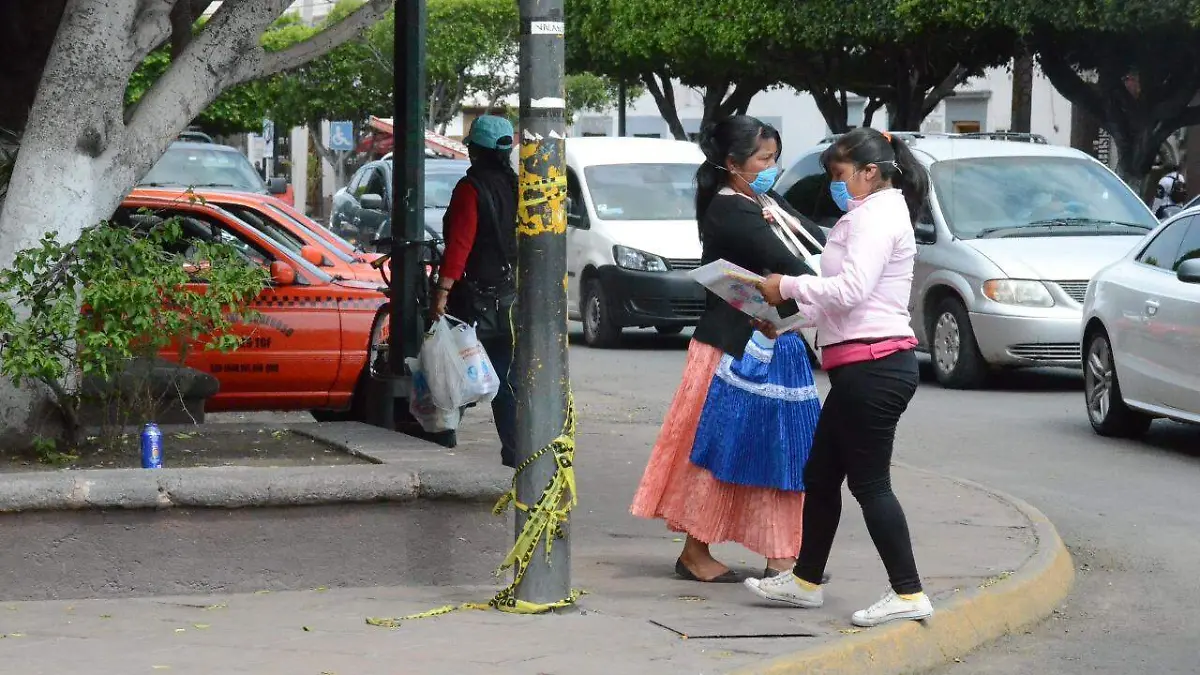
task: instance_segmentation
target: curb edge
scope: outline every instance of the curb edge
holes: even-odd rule
[[[922,672],[945,664],[995,640],[1037,623],[1049,616],[1070,592],[1075,578],[1074,563],[1052,522],[1040,511],[1023,500],[978,483],[896,462],[906,470],[940,477],[993,496],[1016,509],[1030,522],[1036,542],[1036,550],[1012,576],[992,586],[973,589],[938,605],[934,619],[927,622],[902,622],[865,632],[734,671],[735,675],[786,675],[802,673],[810,675],[900,675]]]

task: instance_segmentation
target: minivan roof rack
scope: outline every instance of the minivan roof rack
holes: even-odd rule
[[[961,138],[1023,142],[1028,142],[1038,144],[1048,144],[1047,138],[1039,134],[1003,131],[997,131],[995,132],[972,132],[955,134],[955,137]]]
[[[928,137],[932,135],[936,136],[945,134],[930,134],[914,131],[896,131],[888,133],[894,136],[907,140],[913,140]],[[831,143],[845,134],[830,134],[823,139],[821,143]]]
[[[933,133],[910,131],[894,131],[889,133],[910,142],[918,139],[935,138],[988,140],[1026,142],[1045,145],[1049,144],[1046,138],[1039,134],[1012,132],[1005,131],[985,132],[950,133]],[[843,134],[831,134],[823,139],[822,143],[832,143]]]

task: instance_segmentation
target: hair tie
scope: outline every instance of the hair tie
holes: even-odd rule
[[[893,138],[891,134],[890,133],[886,131],[882,131],[881,134],[886,140],[889,144],[893,142]]]

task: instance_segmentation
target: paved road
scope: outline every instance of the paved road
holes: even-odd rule
[[[1055,618],[1026,635],[1010,638],[944,670],[941,675],[1127,674],[1147,671],[1161,675],[1197,672],[1195,636],[1200,635],[1200,576],[1196,569],[1200,548],[1200,429],[1159,421],[1144,442],[1103,440],[1093,434],[1083,413],[1080,376],[1068,371],[1038,371],[1006,375],[988,392],[945,391],[931,381],[922,387],[901,429],[898,460],[985,483],[1032,502],[1056,523],[1080,570],[1075,593]],[[687,337],[664,339],[649,333],[633,333],[622,351],[595,351],[576,346],[572,351],[572,379],[594,403],[585,427],[615,433],[661,417],[682,367]],[[628,494],[616,494],[589,516],[609,522],[620,517],[628,502]],[[634,475],[640,466],[606,467],[593,463],[591,469]],[[610,458],[625,465],[646,451],[630,447],[630,457]],[[631,445],[649,442],[645,431],[631,434]]]

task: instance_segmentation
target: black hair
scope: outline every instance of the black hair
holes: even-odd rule
[[[916,158],[903,140],[890,134],[868,127],[860,127],[840,136],[822,155],[821,162],[827,171],[832,163],[851,163],[857,170],[873,163],[879,168],[880,176],[902,192],[907,203],[911,220],[916,221],[931,188],[927,170]]]
[[[701,132],[699,143],[706,160],[700,165],[695,176],[696,190],[696,215],[698,223],[702,221],[709,206],[718,192],[728,179],[725,161],[729,160],[738,165],[744,164],[758,151],[763,141],[774,140],[777,145],[777,159],[782,150],[782,142],[779,132],[772,126],[754,117],[743,115],[736,115],[706,126]]]
[[[497,169],[515,175],[515,171],[511,163],[511,150],[492,149],[473,143],[468,143],[468,155],[473,165],[483,169]]]

